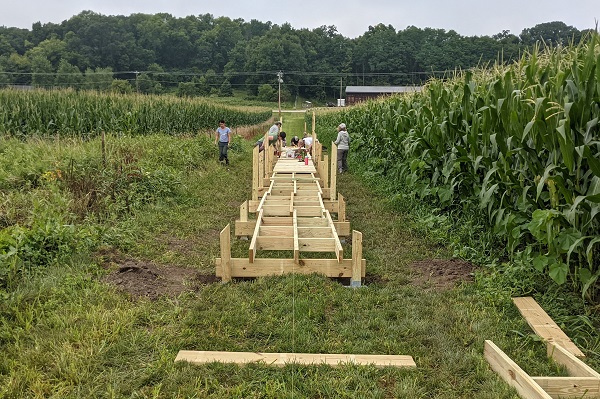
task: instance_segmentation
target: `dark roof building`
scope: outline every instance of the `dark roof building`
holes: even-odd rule
[[[346,86],[346,105],[352,105],[365,100],[378,98],[386,95],[419,92],[421,91],[421,86]]]

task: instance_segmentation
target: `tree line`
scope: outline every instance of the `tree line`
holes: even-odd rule
[[[334,26],[323,26],[313,29],[295,29],[287,23],[281,25],[255,20],[232,19],[208,14],[178,18],[166,13],[108,16],[86,10],[60,23],[34,23],[31,30],[11,27],[0,27],[0,87],[12,85],[140,92],[157,94],[167,92],[187,96],[232,95],[235,88],[264,100],[274,100],[277,95],[278,82],[277,71],[283,71],[282,95],[284,99],[296,95],[317,100],[337,98],[341,85],[419,85],[433,76],[442,77],[457,69],[465,69],[497,62],[506,63],[516,59],[527,49],[541,41],[550,46],[579,42],[586,32],[557,21],[540,24],[522,31],[518,36],[506,31],[491,36],[461,36],[456,31],[410,26],[402,30],[383,24],[369,27],[365,33],[354,39],[343,37]]]

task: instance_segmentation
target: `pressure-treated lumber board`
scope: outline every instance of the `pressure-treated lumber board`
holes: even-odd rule
[[[598,379],[600,382],[600,374],[584,363],[569,351],[558,344],[554,342],[548,341],[547,344],[547,355],[553,359],[557,363],[565,366],[571,376],[582,377],[592,377]]]
[[[534,332],[543,339],[548,342],[554,342],[571,352],[576,356],[581,357],[585,356],[581,351],[539,305],[532,297],[515,297],[513,302]]]
[[[511,359],[490,340],[486,340],[484,347],[484,356],[494,371],[505,381],[511,386],[515,388],[519,394],[525,399],[551,399],[551,396],[547,393],[526,373]]]
[[[256,244],[257,238],[259,235],[259,231],[263,214],[263,211],[261,210],[258,215],[258,217],[256,221],[254,221],[255,227],[252,235],[252,239],[249,248],[249,260],[251,264],[254,260],[256,253]]]
[[[239,220],[235,222],[235,236],[252,236],[256,225],[256,220],[250,220],[243,222]],[[350,222],[343,222],[333,221],[338,237],[346,237],[350,235],[351,231],[350,226]],[[263,226],[269,225],[273,225],[272,219],[289,219],[289,223],[287,225],[292,225],[292,218],[276,217],[278,218],[263,217]],[[307,227],[307,222],[300,220],[298,222],[298,227]],[[279,220],[276,225],[285,225],[286,221],[284,220]],[[318,222],[321,218],[314,218],[318,221],[313,225],[319,225]],[[271,220],[270,224],[267,220]]]
[[[324,275],[328,277],[352,277],[352,259],[344,259],[341,263],[334,259],[299,259],[297,265],[293,259],[265,258],[257,258],[251,263],[248,258],[231,258],[231,277],[236,278],[268,276],[273,275],[282,275],[288,273],[309,274],[316,273]],[[222,278],[221,258],[216,258],[215,262],[216,276]],[[366,259],[361,259],[361,277],[365,277]]]
[[[298,353],[271,353],[249,352],[229,352],[207,351],[179,351],[175,361],[185,361],[196,364],[200,364],[216,362],[241,364],[258,363],[282,367],[288,364],[317,365],[324,364],[332,366],[338,366],[346,364],[363,365],[373,365],[376,367],[393,367],[414,368],[416,365],[412,357],[407,355],[367,355],[345,354],[320,354]]]
[[[220,248],[222,259],[221,265],[222,267],[222,282],[231,282],[231,262],[230,231],[230,223],[220,232]]]
[[[362,267],[357,261],[357,260],[362,258],[362,233],[353,229],[352,242],[352,261],[353,259],[352,267],[351,286],[355,287],[359,287],[361,285],[362,279],[361,271]]]
[[[574,397],[587,399],[600,397],[600,380],[592,377],[532,377],[535,382],[548,394],[553,398],[561,398]]]

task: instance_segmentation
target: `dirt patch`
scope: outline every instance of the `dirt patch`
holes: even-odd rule
[[[469,262],[458,259],[452,259],[448,260],[442,259],[430,259],[411,263],[408,268],[414,273],[412,280],[413,285],[421,286],[428,289],[443,290],[451,289],[461,282],[468,282],[473,281],[473,273],[476,266]]]
[[[162,296],[175,297],[186,291],[197,291],[204,285],[221,281],[214,275],[206,275],[192,269],[173,265],[158,265],[151,262],[129,259],[118,253],[109,253],[105,252],[99,254],[103,260],[102,266],[112,271],[103,278],[104,282],[115,286],[120,290],[127,293],[134,298],[145,297],[156,299]]]

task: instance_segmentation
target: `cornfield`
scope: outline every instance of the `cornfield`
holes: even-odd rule
[[[219,119],[225,119],[230,126],[254,125],[263,122],[271,117],[271,111],[263,108],[239,108],[222,106],[203,100],[169,97],[109,94],[93,92],[66,90],[42,91],[44,90],[20,91],[7,89],[0,91],[0,133],[15,136],[49,135],[92,136],[102,131],[138,135],[158,133],[176,134],[194,132],[206,129],[217,128]]]
[[[319,119],[321,126],[331,126],[344,121],[349,127],[358,159],[422,198],[433,199],[446,207],[469,201],[478,205],[488,215],[487,226],[504,239],[510,253],[526,254],[534,268],[548,273],[557,283],[574,282],[585,297],[600,293],[600,138],[598,122],[600,115],[600,47],[596,33],[577,46],[541,50],[537,48],[512,65],[459,73],[450,79],[429,81],[422,93],[372,102]]]

